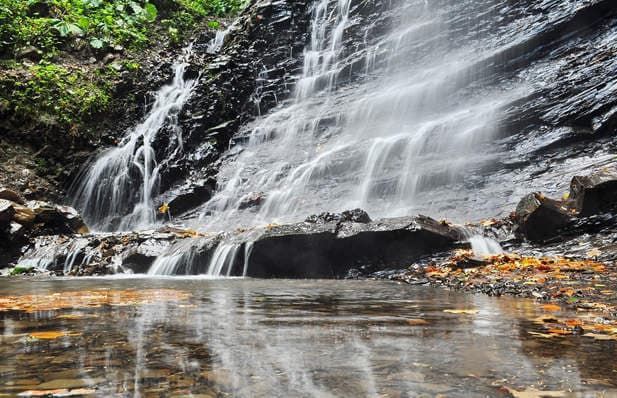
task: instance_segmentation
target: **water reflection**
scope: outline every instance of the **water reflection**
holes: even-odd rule
[[[503,385],[521,390],[531,388],[574,392],[570,396],[595,396],[594,391],[617,392],[617,367],[614,363],[615,343],[579,337],[541,339],[527,333],[537,327],[531,322],[541,311],[530,301],[462,295],[441,290],[405,286],[383,282],[226,280],[222,281],[181,279],[68,280],[58,281],[1,281],[0,296],[18,296],[24,293],[42,295],[79,290],[113,289],[120,297],[133,297],[120,292],[148,291],[149,300],[112,300],[100,307],[89,306],[87,301],[78,308],[0,312],[2,331],[0,339],[0,392],[12,397],[27,390],[86,389],[93,396],[145,397],[166,396],[301,397],[382,396],[405,397],[428,396],[496,396]],[[64,332],[59,338],[33,339],[34,332]],[[463,309],[476,311],[468,314],[444,313],[443,309]],[[189,293],[185,295],[155,294],[157,289]]]

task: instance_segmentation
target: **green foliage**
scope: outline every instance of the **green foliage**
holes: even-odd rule
[[[97,50],[113,44],[131,45],[140,48],[148,42],[147,29],[156,19],[158,14],[156,6],[144,0],[115,0],[111,1],[95,0],[0,0],[0,49],[4,52],[16,51],[20,48],[32,45],[47,53],[53,53],[61,45],[76,37],[83,37]]]
[[[178,43],[184,39],[183,34],[188,34],[206,22],[211,29],[220,28],[216,18],[232,16],[245,6],[248,0],[158,0],[155,5],[148,0],[0,0],[0,114],[9,115],[14,126],[53,125],[72,135],[83,135],[83,126],[94,117],[112,109],[114,82],[121,80],[120,71],[136,73],[140,70],[139,57],[140,51],[166,38],[172,43]],[[104,66],[89,66],[75,59],[86,60],[93,56],[99,59],[118,45],[125,49],[112,64]],[[19,56],[22,51],[35,61],[39,64],[23,63]]]
[[[86,78],[82,71],[70,71],[64,68],[48,62],[42,62],[29,68],[30,78],[23,80],[14,81],[4,78],[0,80],[0,96],[8,95],[6,101],[10,103],[15,114],[42,123],[58,125],[66,129],[68,133],[74,135],[78,133],[78,124],[100,113],[107,111],[111,103],[111,86],[102,76],[97,79]]]
[[[134,48],[143,48],[148,42],[149,37],[154,31],[153,24],[159,15],[159,11],[155,5],[145,0],[0,0],[0,53],[11,53],[28,46],[34,46],[48,55],[53,55],[60,46],[77,37],[84,38],[94,49],[99,50],[111,45],[122,45]],[[247,0],[169,0],[167,26],[183,32],[205,17],[219,17],[238,13],[246,4]]]

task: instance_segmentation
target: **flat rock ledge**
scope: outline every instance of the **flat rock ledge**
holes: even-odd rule
[[[58,275],[96,275],[116,273],[129,273],[161,275],[186,275],[207,274],[219,276],[245,276],[263,278],[336,278],[364,276],[383,270],[401,269],[428,256],[440,256],[446,251],[463,245],[470,235],[482,235],[500,241],[509,251],[526,240],[540,246],[538,250],[548,249],[553,244],[592,234],[604,235],[617,224],[617,170],[603,169],[589,176],[573,177],[570,192],[559,200],[550,199],[539,193],[532,193],[523,198],[512,215],[502,220],[486,220],[463,227],[421,216],[372,220],[367,213],[359,209],[338,213],[326,213],[310,216],[304,222],[282,225],[272,225],[227,233],[204,233],[168,227],[156,230],[125,233],[90,234],[78,215],[73,209],[36,202],[27,202],[28,207],[12,201],[18,197],[0,198],[0,220],[8,226],[24,214],[39,222],[38,226],[48,233],[43,236],[31,236],[12,273],[23,273],[45,271]],[[617,255],[617,250],[602,247],[602,256]]]
[[[331,220],[315,217],[308,221],[285,225],[272,225],[232,234],[201,234],[191,231],[170,228],[136,233],[114,234],[59,235],[35,238],[34,244],[19,260],[17,266],[25,271],[29,269],[42,269],[58,275],[98,275],[114,273],[145,273],[158,268],[160,274],[197,274],[212,273],[215,266],[219,264],[219,273],[229,276],[243,276],[266,278],[343,278],[350,269],[369,264],[380,269],[408,264],[425,255],[451,247],[464,236],[459,229],[424,216],[394,218],[369,221],[365,218],[340,218]]]

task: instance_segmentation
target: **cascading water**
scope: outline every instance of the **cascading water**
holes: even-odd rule
[[[225,29],[221,31],[217,31],[214,38],[210,42],[207,48],[208,53],[215,54],[219,52],[223,46],[225,39],[232,29],[234,25],[232,24]]]
[[[156,210],[152,198],[158,193],[159,173],[161,165],[157,163],[153,143],[159,132],[166,126],[174,134],[171,151],[182,151],[182,133],[177,126],[177,115],[189,97],[199,79],[185,79],[185,72],[191,52],[191,45],[183,51],[183,55],[173,66],[173,79],[171,83],[162,87],[156,94],[155,100],[150,111],[141,123],[127,132],[117,147],[105,151],[84,171],[73,189],[73,196],[75,203],[90,226],[99,230],[120,230],[137,229],[149,226],[155,222]]]
[[[353,24],[349,0],[319,0],[314,4],[310,43],[304,53],[303,73],[296,85],[294,99],[247,127],[249,139],[235,162],[231,162],[220,170],[218,192],[205,206],[197,227],[213,230],[299,220],[324,210],[337,211],[359,207],[378,217],[408,215],[422,210],[436,216],[445,209],[431,209],[431,195],[453,195],[448,191],[452,184],[464,182],[468,172],[493,160],[497,155],[488,144],[498,129],[495,116],[504,107],[524,95],[526,89],[517,87],[501,90],[482,87],[483,75],[473,72],[481,59],[489,58],[500,51],[503,44],[489,34],[485,38],[461,48],[449,41],[450,30],[440,11],[455,13],[467,3],[432,6],[425,1],[408,1],[392,7],[400,7],[401,17],[389,34],[373,38],[365,37],[365,47],[352,53],[345,45],[345,32]],[[363,62],[364,77],[347,84],[353,63]],[[244,206],[245,198],[256,194],[264,198],[259,209]]]
[[[346,35],[358,27],[352,0],[317,0],[313,3],[309,43],[303,53],[303,67],[291,98],[240,131],[242,149],[234,160],[225,162],[219,171],[217,192],[202,208],[201,216],[192,220],[196,230],[230,230],[279,222],[293,222],[315,213],[361,207],[374,217],[390,217],[426,212],[432,216],[476,218],[487,213],[478,207],[477,213],[456,210],[457,188],[469,192],[475,189],[469,179],[475,172],[500,156],[492,142],[498,134],[501,111],[530,92],[517,78],[496,82],[491,66],[506,49],[524,39],[527,33],[518,29],[521,37],[508,36],[483,26],[482,7],[497,10],[499,1],[489,0],[480,3],[446,0],[430,3],[423,0],[404,0],[391,2],[393,23],[387,31],[364,28],[362,44],[355,40],[351,46]],[[184,62],[176,65],[174,84],[162,89],[146,121],[128,133],[120,146],[102,154],[85,175],[78,189],[78,204],[87,219],[100,229],[139,228],[153,223],[155,210],[151,199],[156,189],[159,167],[153,159],[152,139],[165,123],[173,123],[173,117],[189,96],[196,82],[182,80]],[[251,250],[250,243],[238,244],[223,240],[199,269],[212,275],[227,275],[243,255],[245,273]],[[176,244],[168,254],[160,257],[150,269],[150,274],[171,274],[188,272],[189,263],[195,262],[199,244]],[[477,255],[498,253],[500,249],[491,242],[469,236]],[[229,29],[218,33],[208,48],[208,52],[219,52]],[[260,115],[260,84],[252,98]],[[257,206],[246,206],[247,198],[260,197]],[[113,219],[129,213],[116,227]],[[258,79],[266,80],[268,71],[263,70]],[[181,150],[181,136],[176,149]]]

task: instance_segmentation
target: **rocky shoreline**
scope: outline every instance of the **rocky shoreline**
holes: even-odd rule
[[[308,217],[304,222],[210,234],[168,226],[156,230],[125,233],[90,233],[74,209],[38,201],[27,201],[16,192],[0,188],[0,220],[3,236],[2,254],[5,261],[13,261],[14,268],[4,270],[5,275],[25,275],[88,276],[120,273],[143,274],[158,268],[157,274],[202,274],[211,271],[214,264],[219,275],[265,278],[318,278],[387,279],[414,285],[425,285],[493,296],[507,295],[532,299],[547,306],[548,316],[539,323],[548,330],[544,337],[572,334],[580,334],[598,338],[613,338],[617,330],[617,237],[615,213],[617,202],[617,171],[604,168],[589,176],[573,178],[570,192],[557,201],[535,192],[523,198],[515,212],[502,220],[492,219],[465,225],[456,225],[422,216],[372,220],[367,213],[359,209],[336,214],[324,213]],[[505,254],[478,256],[469,247],[470,234],[480,235],[499,242],[505,250]],[[576,321],[557,317],[565,309],[575,309],[582,314]]]
[[[170,226],[153,231],[90,234],[75,209],[34,201],[26,201],[16,192],[6,189],[0,190],[2,209],[2,229],[6,242],[23,240],[24,249],[11,260],[20,265],[24,260],[47,257],[45,270],[83,275],[87,271],[67,269],[67,258],[80,246],[83,252],[80,256],[106,264],[109,272],[146,272],[158,257],[171,253],[190,252],[200,258],[192,258],[201,268],[180,273],[205,273],[219,244],[230,244],[242,253],[251,250],[247,276],[301,278],[359,276],[386,269],[399,269],[426,256],[440,258],[439,253],[468,246],[470,234],[484,236],[500,242],[510,253],[532,254],[555,245],[553,252],[565,251],[558,244],[593,235],[603,238],[586,244],[587,252],[593,252],[598,261],[610,262],[617,249],[610,242],[615,224],[613,212],[617,199],[617,173],[606,168],[586,177],[573,177],[570,193],[559,200],[550,199],[539,193],[530,194],[521,200],[516,212],[502,220],[493,219],[461,226],[423,216],[372,220],[367,213],[359,209],[338,214],[326,213],[309,217],[303,222],[285,225],[272,224],[264,227],[225,233],[203,233]],[[228,260],[228,275],[242,275],[248,253]],[[88,262],[73,258],[74,265]],[[49,246],[54,248],[41,255]],[[187,247],[185,241],[195,242]]]

